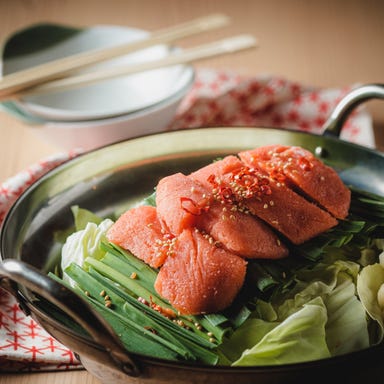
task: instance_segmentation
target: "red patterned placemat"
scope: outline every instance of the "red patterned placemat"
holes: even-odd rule
[[[26,316],[20,308],[15,298],[0,288],[0,372],[19,372],[35,370],[60,370],[80,368],[80,364],[71,351],[53,338],[31,318]],[[78,152],[58,154],[44,159],[9,179],[0,185],[0,225],[9,209],[19,196],[32,184],[47,172],[78,154]]]
[[[196,81],[194,87],[181,104],[178,115],[169,129],[188,128],[207,126],[245,126],[287,128],[318,134],[322,133],[324,124],[335,106],[345,94],[351,90],[354,86],[346,86],[342,88],[321,89],[305,85],[279,77],[266,75],[254,77],[244,77],[232,72],[204,69],[197,72]],[[364,108],[358,108],[346,122],[341,133],[342,139],[371,147],[375,146],[371,118]]]
[[[317,89],[278,77],[271,76],[243,77],[231,72],[202,69],[197,72],[195,85],[180,106],[178,113],[169,129],[189,128],[207,126],[260,126],[295,129],[315,133],[321,133],[325,121],[336,104],[351,88],[350,86],[340,89]],[[54,339],[30,318],[25,316],[12,296],[0,288],[0,371],[19,371],[73,369],[80,366],[73,353]],[[78,154],[77,152],[54,155],[31,166],[0,185],[0,225],[10,207],[25,189],[48,171]],[[346,123],[341,138],[370,147],[374,147],[374,139],[371,118],[363,108],[359,108]]]

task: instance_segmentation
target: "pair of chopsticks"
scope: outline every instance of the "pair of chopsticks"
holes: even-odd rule
[[[170,43],[185,37],[226,26],[230,21],[227,16],[220,14],[216,14],[201,18],[151,33],[147,38],[141,40],[107,48],[89,51],[39,65],[26,70],[19,71],[4,77],[0,80],[0,101],[15,99],[28,95],[61,91],[84,86],[116,77],[173,65],[190,63],[199,60],[252,48],[257,46],[257,41],[252,35],[244,34],[173,53],[164,58],[157,60],[122,67],[108,68],[82,74],[74,75],[70,73],[83,68],[158,44]]]

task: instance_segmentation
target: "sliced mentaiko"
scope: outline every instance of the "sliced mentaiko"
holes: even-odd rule
[[[219,180],[223,175],[227,174],[231,174],[232,172],[236,172],[245,165],[236,156],[230,155],[220,160],[215,161],[191,173],[190,176],[193,179],[198,180],[201,184],[210,189],[213,187],[215,179]],[[225,193],[226,185],[220,185],[221,190],[217,192]]]
[[[131,209],[122,214],[116,222],[112,226],[107,233],[107,239],[111,242],[129,251],[134,255],[142,260],[151,266],[156,268],[161,266],[164,262],[167,256],[173,240],[169,235],[164,233],[159,220],[158,220],[156,208],[149,206],[141,206]]]
[[[180,234],[184,229],[196,227],[201,214],[209,208],[210,201],[211,197],[205,187],[200,185],[181,173],[175,173],[160,180],[156,188],[156,204],[158,217],[163,226],[170,232],[176,235]]]
[[[259,167],[269,174],[273,177],[288,185],[292,185],[296,189],[328,211],[337,218],[344,219],[348,214],[351,196],[350,191],[344,184],[335,170],[325,164],[318,159],[309,151],[297,146],[270,145],[258,148],[248,151],[241,152],[239,155],[243,162],[252,167]]]
[[[246,261],[242,258],[212,244],[205,236],[195,229],[186,229],[178,236],[173,248],[173,252],[168,257],[159,272],[155,284],[155,289],[161,296],[165,298],[179,311],[184,314],[191,314],[214,313],[222,310],[230,306],[240,290],[244,282],[246,271]]]
[[[328,213],[295,192],[282,183],[271,177],[266,173],[257,168],[248,166],[234,156],[228,156],[223,159],[211,164],[204,168],[193,173],[192,177],[200,176],[207,183],[213,186],[213,195],[226,201],[233,201],[240,208],[258,217],[295,244],[299,244],[331,228],[337,224],[337,220]]]
[[[160,182],[157,188],[157,208],[158,216],[168,230],[177,235],[187,228],[196,227],[208,235],[211,240],[231,252],[246,258],[267,258],[274,259],[288,256],[288,250],[281,242],[275,233],[262,222],[255,217],[238,209],[236,205],[230,204],[223,204],[223,202],[213,198],[212,191],[212,185],[208,184],[204,185],[197,180],[182,174],[178,173],[167,177]]]
[[[210,208],[205,214],[201,216],[196,225],[201,229],[212,236],[212,238],[221,243],[223,247],[231,252],[247,258],[264,258],[275,259],[288,256],[288,250],[277,235],[262,221],[239,206],[231,200],[231,194],[230,190],[226,190],[226,186],[217,186],[213,184],[212,175],[216,175],[218,170],[220,173],[232,168],[233,163],[229,162],[225,159],[211,164],[191,174],[189,177],[194,180],[205,186],[214,196],[210,204]],[[225,167],[228,163],[229,168]]]
[[[220,243],[224,248],[233,253],[249,259],[278,259],[288,256],[288,249],[281,241],[277,235],[265,224],[255,216],[239,211],[237,207],[233,205],[223,205],[216,201],[211,204],[209,211],[204,215],[202,215],[198,223],[198,227]]]
[[[305,199],[284,185],[270,179],[269,185],[271,193],[245,199],[243,201],[247,208],[255,215],[259,217],[272,226],[279,232],[295,244],[300,244],[320,234],[337,225],[337,220],[328,213]]]

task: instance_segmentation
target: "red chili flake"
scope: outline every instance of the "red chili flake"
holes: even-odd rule
[[[163,233],[163,238],[166,240],[171,240],[176,237],[174,236],[176,235],[174,235],[170,233],[165,233],[164,235]]]
[[[268,195],[272,193],[271,189],[269,185],[270,181],[269,178],[261,174],[256,168],[243,167],[232,174],[232,180],[233,186],[236,190],[238,195],[242,198],[251,198],[257,196],[264,195]]]
[[[298,165],[301,169],[305,171],[309,171],[313,168],[313,164],[307,159],[305,157],[301,157],[298,161]]]
[[[284,174],[282,169],[275,167],[270,172],[270,177],[275,180],[281,183],[283,183],[286,181],[286,177]]]
[[[212,189],[215,199],[219,201],[224,204],[234,204],[235,202],[235,198],[234,194],[232,190],[229,186],[221,184],[213,174],[206,179],[212,185],[213,189]]]
[[[235,200],[235,198],[233,192],[231,188],[227,186],[218,186],[217,189],[216,195],[218,199],[219,200],[223,203],[228,204],[234,204]]]
[[[152,301],[152,297],[150,298],[151,300],[150,307],[158,312],[164,316],[171,319],[176,317],[176,316],[175,312],[171,309],[162,307]]]
[[[149,304],[144,298],[140,297],[138,297],[137,300],[143,304],[149,306]]]
[[[268,185],[261,185],[260,188],[261,193],[265,195],[271,195],[272,193],[271,187]]]
[[[214,174],[211,174],[207,179],[207,180],[210,184],[214,185],[214,186],[218,184],[216,178]]]
[[[209,206],[205,205],[206,206],[201,206],[193,200],[191,198],[185,197],[180,197],[180,200],[181,208],[185,211],[193,215],[198,216],[202,214],[203,212],[207,212],[209,210]]]

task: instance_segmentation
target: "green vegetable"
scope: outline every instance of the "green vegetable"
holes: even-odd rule
[[[355,283],[359,269],[359,264],[348,261],[338,260],[331,264],[319,263],[313,267],[300,269],[296,274],[296,285],[286,293],[274,298],[268,303],[261,300],[256,303],[256,308],[249,319],[228,339],[219,348],[223,355],[234,365],[268,365],[304,361],[328,357],[368,347],[369,341],[365,311],[355,293]]]
[[[357,291],[361,301],[373,322],[370,328],[372,343],[375,344],[382,342],[384,334],[384,306],[382,301],[379,301],[379,292],[384,285],[384,268],[381,264],[377,263],[375,264],[364,267],[359,276],[357,282]]]
[[[274,327],[270,324],[271,330],[265,323],[261,328],[268,333],[263,335],[259,330],[258,324],[253,324],[253,319],[250,320],[253,329],[253,333],[249,333],[248,337],[253,337],[255,343],[253,347],[244,351],[238,360],[233,363],[234,366],[249,366],[283,364],[287,364],[302,361],[307,361],[321,359],[331,356],[325,341],[325,326],[327,318],[325,307],[320,297],[305,304],[302,308]],[[237,340],[241,343],[245,340]]]
[[[64,271],[64,280],[69,281],[68,277],[65,272],[66,268],[72,263],[75,263],[83,267],[86,258],[90,256],[94,257],[96,259],[100,259],[106,252],[100,248],[101,242],[106,239],[105,235],[107,231],[113,223],[110,219],[106,219],[97,224],[93,222],[84,223],[81,219],[75,220],[76,223],[81,225],[84,228],[75,232],[68,237],[62,248],[61,267],[62,271]],[[83,210],[78,210],[78,214],[82,214]]]
[[[175,360],[180,359],[195,361],[211,365],[267,365],[291,363],[325,358],[361,349],[383,341],[384,332],[384,256],[379,256],[384,249],[384,198],[352,189],[352,200],[350,216],[336,227],[299,246],[292,246],[289,258],[278,260],[249,260],[247,278],[242,291],[234,304],[224,312],[197,316],[182,316],[164,299],[157,294],[153,286],[158,272],[128,252],[113,244],[107,242],[105,235],[112,222],[98,217],[91,212],[77,207],[72,208],[75,221],[75,232],[67,238],[63,248],[62,262],[64,282],[90,302],[109,322],[129,351]],[[155,205],[155,192],[142,202],[148,205]],[[108,293],[110,305],[106,306],[105,298],[99,294],[103,289]]]
[[[103,219],[88,210],[80,208],[79,206],[72,206],[71,209],[74,218],[75,230],[75,231],[79,231],[85,229],[88,223],[93,223],[97,225],[99,225],[103,220]]]

